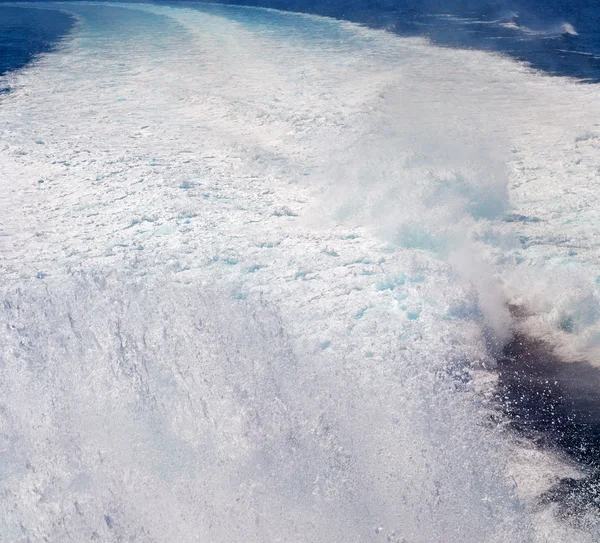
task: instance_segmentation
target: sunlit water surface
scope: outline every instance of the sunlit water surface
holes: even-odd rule
[[[483,52],[436,48],[421,38],[406,38],[329,19],[257,9],[219,7],[43,3],[43,8],[65,10],[77,18],[74,32],[60,47],[22,70],[5,75],[1,86],[13,89],[0,97],[0,268],[2,273],[0,316],[0,537],[8,541],[107,541],[458,542],[597,541],[596,510],[585,511],[572,522],[538,499],[561,477],[581,477],[578,466],[518,438],[496,421],[494,364],[515,330],[554,345],[561,360],[596,360],[600,340],[599,255],[600,102],[597,87],[539,74],[509,59]]]

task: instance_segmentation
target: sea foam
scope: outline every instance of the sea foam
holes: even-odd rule
[[[595,536],[552,519],[549,508],[540,510],[528,489],[549,487],[561,469],[551,462],[516,465],[513,452],[519,448],[498,425],[485,424],[492,410],[478,379],[517,327],[542,337],[551,327],[581,357],[593,347],[598,292],[594,283],[554,280],[571,268],[583,277],[598,277],[595,226],[597,157],[593,121],[599,102],[594,89],[543,76],[507,59],[478,52],[437,49],[421,39],[403,39],[333,20],[245,8],[77,4],[67,6],[82,22],[63,50],[10,77],[14,93],[0,98],[4,197],[0,201],[2,288],[2,453],[6,459],[1,488],[11,509],[1,529],[4,536],[70,540],[144,537],[162,541],[355,541],[460,542],[593,540]],[[510,315],[508,304],[525,306],[524,321]]]

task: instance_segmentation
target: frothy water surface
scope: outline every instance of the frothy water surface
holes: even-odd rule
[[[0,98],[1,167],[0,252],[2,275],[0,484],[5,508],[0,532],[5,539],[195,541],[585,541],[597,540],[594,512],[586,510],[576,523],[566,522],[539,499],[561,477],[579,477],[578,465],[520,442],[502,425],[488,422],[496,404],[495,362],[516,330],[552,345],[563,360],[596,360],[599,333],[597,193],[598,101],[596,88],[542,76],[510,60],[481,52],[439,49],[420,39],[405,39],[333,20],[257,9],[95,4],[56,4],[79,17],[77,30],[58,52],[4,79],[15,91]],[[517,321],[508,310],[509,303],[525,308]]]

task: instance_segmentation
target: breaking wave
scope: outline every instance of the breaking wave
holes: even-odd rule
[[[500,26],[518,31],[528,36],[543,38],[554,38],[562,36],[578,36],[578,33],[572,24],[565,22],[545,28],[538,28],[534,29],[520,24],[517,15],[505,22],[501,22]]]

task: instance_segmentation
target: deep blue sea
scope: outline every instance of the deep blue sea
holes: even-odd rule
[[[66,36],[74,23],[74,19],[66,13],[56,10],[48,10],[29,8],[2,6],[0,10],[0,74],[23,67],[39,54],[51,51],[58,41]]]
[[[504,53],[554,75],[570,76],[591,82],[600,82],[600,3],[596,0],[503,1],[472,0],[265,0],[234,0],[220,3],[259,6],[324,15],[360,23],[377,28],[384,28],[401,35],[424,36],[443,46],[489,50]],[[65,13],[54,10],[46,10],[2,6],[0,10],[0,73],[20,68],[37,55],[51,50],[56,43],[67,35],[74,21]]]

